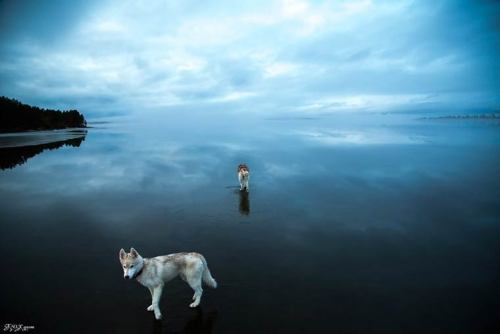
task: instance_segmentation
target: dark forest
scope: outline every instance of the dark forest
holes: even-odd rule
[[[24,104],[19,101],[2,96],[0,99],[0,132],[15,132],[33,130],[43,130],[86,127],[86,120],[82,114],[76,110],[70,110],[64,111],[41,108]]]

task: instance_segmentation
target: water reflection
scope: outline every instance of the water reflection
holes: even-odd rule
[[[396,131],[384,129],[370,130],[335,130],[312,129],[304,131],[305,130],[297,131],[296,134],[308,140],[313,141],[325,145],[370,145],[393,144],[425,144],[429,139],[423,136],[418,136],[405,133],[399,133]]]
[[[152,333],[155,334],[165,333],[172,334],[176,333],[191,334],[208,334],[213,333],[213,329],[215,322],[217,318],[217,310],[212,310],[204,314],[203,310],[200,306],[194,310],[193,314],[187,320],[184,326],[180,329],[169,327],[176,327],[174,324],[174,326],[166,324],[160,321],[153,321],[153,329]]]
[[[0,278],[0,323],[17,321],[63,333],[119,332],[204,333],[320,333],[327,332],[350,333],[383,332],[428,333],[485,332],[496,320],[500,291],[498,283],[500,220],[500,181],[497,170],[500,163],[500,133],[497,127],[478,125],[470,127],[422,124],[380,127],[373,130],[353,124],[352,131],[361,135],[345,135],[357,145],[339,145],[331,138],[352,130],[327,119],[299,121],[256,123],[257,132],[248,131],[248,122],[209,126],[189,120],[179,126],[174,117],[163,124],[141,128],[134,123],[95,128],[79,150],[63,149],[37,157],[21,168],[0,173],[0,246],[6,270]],[[189,288],[181,281],[169,283],[162,307],[168,316],[159,324],[144,309],[149,300],[144,290],[121,279],[120,268],[116,266],[116,249],[131,243],[151,256],[189,250],[204,253],[220,286],[217,290],[207,289],[202,301],[203,316],[188,308]],[[235,163],[246,160],[255,172],[252,195],[239,191],[234,172]],[[320,138],[298,134],[311,129],[321,129]],[[417,145],[399,138],[430,138]],[[385,133],[402,133],[394,139]],[[220,316],[208,315],[215,308]]]
[[[246,191],[239,191],[239,212],[243,215],[244,215],[248,216],[250,213],[250,206],[249,193]]]
[[[46,150],[52,150],[60,148],[64,146],[79,147],[85,139],[86,132],[83,136],[76,138],[60,141],[47,143],[36,145],[24,146],[4,147],[0,147],[0,170],[10,169],[14,168],[27,162],[31,158],[41,153]]]

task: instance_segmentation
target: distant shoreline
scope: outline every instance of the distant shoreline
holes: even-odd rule
[[[4,133],[0,133],[0,155],[3,149],[16,147],[20,147],[44,145],[71,140],[79,138],[85,138],[87,134],[87,128],[67,128],[65,129],[59,129],[15,132]]]
[[[467,115],[455,115],[439,116],[435,116],[417,118],[420,120],[500,120],[500,113],[494,112],[496,113],[490,113]]]
[[[26,141],[19,143],[2,143],[2,138],[0,135],[0,170],[12,169],[27,162],[31,158],[47,150],[54,150],[65,146],[74,147],[79,147],[85,139],[86,132],[79,134],[64,136],[57,138],[49,138],[45,140],[39,138],[35,138],[31,141]]]
[[[92,126],[86,126],[84,127],[68,127],[62,128],[42,129],[34,129],[18,131],[12,131],[4,132],[0,131],[0,137],[4,135],[15,134],[23,134],[36,133],[50,131],[58,131],[62,130],[72,132],[70,131],[85,130],[92,128]]]
[[[2,96],[0,99],[0,133],[12,133],[33,131],[56,130],[60,129],[83,128],[87,128],[87,122],[82,114],[76,110],[69,110],[63,111],[51,109],[44,109],[34,106],[24,104],[19,101]]]

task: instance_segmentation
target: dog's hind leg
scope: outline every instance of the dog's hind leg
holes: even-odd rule
[[[187,282],[194,291],[193,300],[193,301],[190,305],[191,308],[197,307],[200,303],[203,291],[202,286],[202,278],[203,266],[201,266],[195,271],[190,275],[187,275]]]
[[[193,301],[190,305],[191,308],[197,307],[200,303],[203,290],[201,286],[201,281],[200,283],[191,285],[190,283],[190,285],[193,290],[194,290],[194,294],[192,298],[193,300]]]

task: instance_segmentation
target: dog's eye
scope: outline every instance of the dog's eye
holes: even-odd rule
[[[123,268],[126,268],[125,264],[124,266],[123,264]]]
[[[133,265],[130,266],[131,268],[135,266]]]

